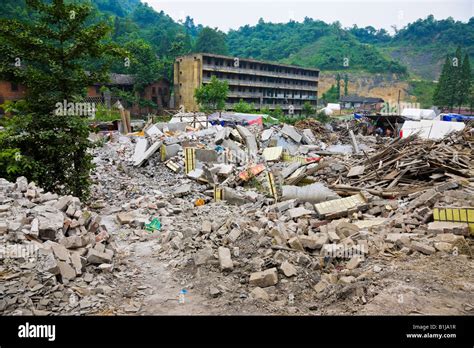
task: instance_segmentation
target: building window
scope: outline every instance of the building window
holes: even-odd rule
[[[154,87],[152,87],[152,93],[153,95],[156,94],[156,88]]]
[[[14,92],[18,91],[18,84],[15,83],[11,83],[11,91],[15,91]]]

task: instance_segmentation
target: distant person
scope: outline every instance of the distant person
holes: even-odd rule
[[[381,127],[377,127],[375,130],[376,135],[381,136],[382,136],[384,132],[382,128]]]
[[[385,132],[386,137],[392,137],[392,132],[388,127]]]

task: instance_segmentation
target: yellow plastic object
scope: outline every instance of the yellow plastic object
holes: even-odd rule
[[[203,206],[205,203],[206,202],[202,199],[197,199],[195,202],[195,206]]]
[[[221,201],[223,198],[223,189],[218,187],[219,186],[214,186],[214,199],[217,203],[217,201]]]
[[[435,221],[459,222],[463,222],[468,224],[471,235],[474,235],[474,207],[435,207],[433,210],[433,216]]]
[[[185,173],[187,174],[195,169],[195,148],[187,147],[189,148],[185,148]]]

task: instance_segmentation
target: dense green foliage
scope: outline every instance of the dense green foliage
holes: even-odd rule
[[[454,106],[463,106],[469,103],[470,93],[473,77],[468,54],[463,55],[461,49],[458,48],[454,56],[447,55],[440,77],[433,96],[433,101],[435,105],[441,108],[447,108],[452,111]]]
[[[416,98],[415,102],[420,104],[420,108],[430,108],[434,105],[433,102],[433,95],[436,87],[436,83],[429,81],[424,81],[418,80],[420,81],[409,81],[409,94]]]
[[[196,89],[194,95],[196,100],[200,107],[201,111],[206,112],[212,112],[222,110],[225,108],[225,103],[229,90],[227,81],[220,81],[213,75],[209,83],[200,87]]]
[[[350,31],[342,29],[338,23],[330,24],[307,18],[301,23],[291,21],[285,24],[265,23],[262,19],[254,28],[247,25],[237,30],[231,30],[228,35],[228,41],[230,52],[234,55],[266,60],[279,60],[286,63],[331,70],[358,69],[374,72],[390,72],[402,74],[406,73],[406,68],[382,55],[375,47],[361,43]]]
[[[323,92],[322,98],[325,103],[335,103],[339,102],[340,96],[340,95],[336,86],[334,85],[332,85],[324,94]]]
[[[240,98],[239,102],[234,105],[233,111],[243,113],[256,113],[256,111],[254,105],[246,102],[241,99]]]
[[[457,46],[461,46],[471,58],[474,57],[474,17],[465,23],[448,18],[438,21],[431,15],[396,30],[396,34],[392,36],[384,29],[377,29],[371,26],[360,28],[355,25],[349,28],[342,28],[339,22],[328,24],[322,21],[307,18],[301,23],[293,21],[286,23],[266,23],[262,19],[254,26],[246,25],[236,30],[230,30],[227,35],[217,30],[195,24],[193,19],[188,16],[184,21],[175,21],[162,11],[158,12],[148,5],[136,0],[81,0],[92,4],[96,7],[90,21],[107,20],[113,28],[112,40],[124,47],[136,46],[135,40],[142,41],[139,45],[147,44],[160,63],[159,74],[172,80],[172,63],[177,56],[193,52],[205,52],[274,61],[328,70],[343,71],[341,70],[364,71],[371,73],[395,73],[403,76],[410,72],[422,78],[435,79],[438,73],[438,66],[448,51],[454,52]],[[24,0],[3,0],[3,10],[0,16],[22,18],[29,15],[24,6]],[[127,73],[122,64],[116,63],[113,68],[114,72]],[[136,61],[140,61],[139,57],[132,57]]]
[[[206,27],[201,30],[198,34],[194,50],[197,52],[210,53],[225,55],[229,54],[226,42],[226,38],[225,34],[220,31]]]
[[[108,68],[106,62],[111,59],[103,59],[94,71],[86,72],[84,62],[91,59],[98,59],[111,55],[120,56],[123,52],[112,44],[103,43],[110,29],[105,23],[85,25],[92,9],[86,5],[65,4],[64,0],[56,0],[50,3],[39,0],[26,0],[34,15],[35,20],[0,19],[0,78],[18,83],[27,87],[25,100],[15,104],[16,114],[8,120],[6,130],[1,136],[2,161],[0,175],[11,174],[24,175],[38,183],[46,190],[83,197],[87,196],[90,183],[89,173],[92,167],[90,149],[88,118],[79,114],[61,116],[55,113],[63,102],[72,103],[82,102],[87,87],[103,80],[107,77]],[[11,162],[12,153],[19,162],[28,164],[14,167]]]

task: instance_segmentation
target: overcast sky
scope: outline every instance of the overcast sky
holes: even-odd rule
[[[246,24],[255,25],[261,17],[267,22],[281,23],[291,20],[302,21],[305,16],[331,23],[337,20],[341,22],[344,28],[356,24],[361,28],[370,25],[376,28],[384,28],[392,32],[391,26],[395,25],[398,29],[419,18],[424,18],[430,14],[434,15],[436,19],[443,19],[450,16],[457,20],[468,21],[470,17],[474,16],[474,0],[367,0],[363,1],[351,0],[299,0],[293,1],[285,0],[148,0],[142,0],[158,11],[162,10],[176,20],[184,19],[188,15],[193,18],[195,23],[218,28],[226,32],[230,29],[235,29]]]

